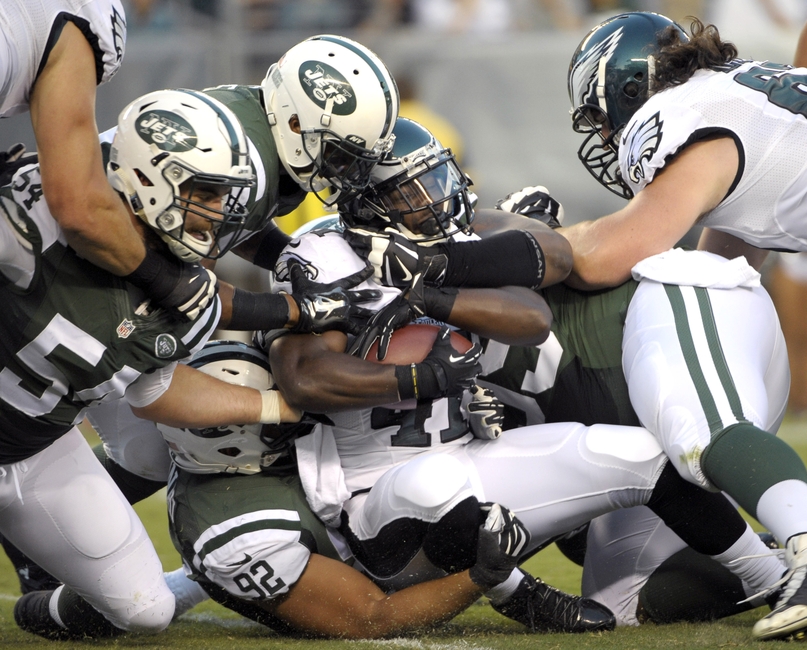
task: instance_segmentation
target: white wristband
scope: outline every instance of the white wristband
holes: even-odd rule
[[[278,391],[274,390],[261,391],[262,407],[259,421],[264,424],[276,424],[280,423],[280,400]]]

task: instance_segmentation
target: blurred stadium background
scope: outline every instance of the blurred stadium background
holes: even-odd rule
[[[202,88],[222,84],[258,84],[269,66],[296,42],[316,33],[339,33],[368,45],[388,64],[406,99],[401,113],[421,121],[459,154],[464,168],[472,178],[481,206],[490,206],[510,192],[527,185],[544,184],[563,203],[568,223],[598,216],[619,208],[623,203],[590,178],[575,156],[581,139],[570,128],[566,75],[571,55],[588,29],[605,17],[628,9],[656,9],[682,21],[690,14],[716,21],[723,35],[739,44],[742,57],[792,61],[799,29],[807,15],[807,0],[778,0],[790,22],[779,24],[753,14],[771,0],[474,0],[464,6],[478,5],[479,20],[444,24],[438,10],[447,8],[451,0],[160,0],[124,0],[129,32],[123,66],[112,82],[98,89],[97,120],[100,131],[114,126],[119,112],[131,99],[153,90],[172,87]],[[0,121],[0,150],[22,141],[31,150],[36,149],[29,118],[27,114]],[[216,270],[223,278],[257,289],[265,282],[257,273],[227,256]],[[287,233],[322,212],[312,196],[299,212],[278,220]]]

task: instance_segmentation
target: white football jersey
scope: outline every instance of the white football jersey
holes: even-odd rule
[[[371,487],[379,476],[394,465],[421,453],[426,449],[434,449],[444,445],[465,444],[473,438],[461,410],[459,398],[443,398],[430,402],[422,402],[415,408],[402,410],[382,407],[328,414],[335,425],[317,425],[325,430],[326,435],[333,435],[348,490],[352,492]],[[285,265],[292,259],[300,260],[309,278],[316,282],[327,283],[343,278],[363,269],[366,265],[337,231],[308,233],[290,243],[281,255],[275,268],[277,280],[276,289],[292,292]],[[378,311],[400,293],[399,289],[381,286],[370,279],[355,288],[382,290],[381,300],[361,305],[372,311]]]
[[[807,69],[747,60],[725,72],[699,70],[684,84],[667,89],[651,97],[634,115],[625,128],[620,142],[619,162],[622,175],[634,193],[638,193],[672,157],[687,145],[715,134],[729,135],[736,141],[740,154],[740,170],[734,185],[726,198],[700,221],[700,225],[729,233],[759,248],[798,251],[807,250],[807,101]]]
[[[7,117],[28,110],[30,94],[41,67],[54,43],[49,42],[52,32],[66,17],[84,33],[95,52],[98,84],[108,81],[117,71],[123,58],[126,36],[126,24],[124,10],[120,0],[1,0],[0,5],[0,117]]]

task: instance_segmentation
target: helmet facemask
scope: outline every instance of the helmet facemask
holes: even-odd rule
[[[173,200],[166,210],[156,218],[156,230],[175,255],[186,261],[195,261],[201,258],[217,259],[239,243],[247,220],[246,202],[252,182],[233,178],[193,172],[178,162],[162,170],[162,175],[173,188]],[[194,198],[209,195],[220,196],[221,208],[217,209]],[[177,186],[171,177],[180,177],[184,172],[186,179]],[[209,229],[199,228],[199,219],[210,224]]]
[[[380,216],[385,217],[411,240],[429,241],[446,239],[459,231],[467,232],[472,213],[468,191],[469,179],[460,169],[451,151],[446,149],[420,160],[411,167],[406,168],[407,157],[404,158],[404,167],[400,173],[374,186],[364,197],[364,201]],[[413,232],[404,224],[404,216],[416,213],[424,213],[429,215],[417,224],[418,233]],[[418,159],[417,152],[411,158]]]
[[[575,132],[586,135],[578,151],[578,156],[584,166],[595,179],[608,189],[623,198],[629,199],[633,197],[633,192],[622,179],[618,158],[618,152],[619,142],[624,126],[609,132],[607,136],[603,133],[603,126],[609,123],[608,115],[599,107],[588,105],[577,107],[572,114],[572,127]]]

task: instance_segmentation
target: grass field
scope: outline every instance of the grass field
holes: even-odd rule
[[[437,650],[523,650],[537,648],[552,650],[589,649],[649,650],[658,648],[703,649],[762,648],[770,650],[786,646],[787,642],[754,642],[749,631],[755,620],[765,614],[764,608],[713,623],[692,625],[682,624],[663,626],[647,625],[637,628],[621,628],[612,633],[584,635],[526,635],[523,627],[499,615],[481,601],[449,623],[427,634],[379,641],[307,641],[283,638],[210,602],[204,603],[182,616],[164,633],[155,637],[124,636],[113,640],[82,643],[64,643],[50,642],[20,631],[13,622],[12,609],[19,592],[16,577],[8,560],[0,554],[0,648],[64,647],[70,649],[113,648],[132,648],[146,650],[165,648],[212,650],[266,648],[286,648],[290,650],[394,649]],[[552,545],[526,564],[525,568],[561,589],[580,594],[580,568],[570,562]],[[160,493],[140,504],[136,508],[149,531],[166,569],[173,569],[181,565],[168,537],[164,495]],[[807,420],[787,420],[780,434],[807,459]]]

